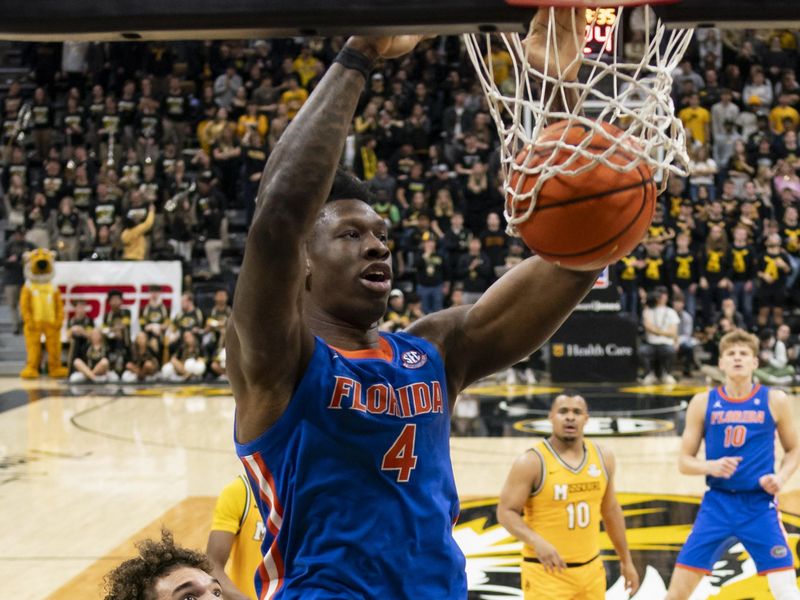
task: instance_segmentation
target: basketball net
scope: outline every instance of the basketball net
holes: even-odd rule
[[[659,19],[652,34],[650,10],[646,10],[644,54],[640,62],[627,63],[606,52],[607,44],[593,58],[580,51],[561,65],[558,49],[565,44],[564,36],[572,36],[574,47],[583,49],[584,39],[577,39],[609,14],[601,9],[588,12],[584,27],[584,9],[572,9],[572,29],[559,27],[554,8],[539,8],[549,12],[546,21],[546,44],[537,50],[544,53],[543,69],[532,66],[528,60],[531,47],[517,33],[503,34],[495,41],[490,34],[464,34],[464,41],[479,78],[500,137],[508,233],[518,235],[516,224],[527,220],[533,212],[539,192],[546,181],[559,175],[575,176],[590,170],[600,163],[618,172],[634,171],[642,161],[649,166],[661,192],[665,189],[669,173],[685,178],[689,160],[683,126],[676,116],[672,96],[673,72],[678,66],[692,38],[693,29],[669,30]],[[564,140],[571,127],[564,127],[561,139],[545,146],[549,154],[547,160],[533,160],[535,142],[544,127],[562,119],[589,131],[577,146]],[[513,88],[501,90],[495,82],[492,55],[493,45],[511,56]],[[619,54],[620,31],[624,9],[620,7],[608,34]],[[601,154],[587,148],[597,136],[604,136],[608,147]],[[608,160],[619,150],[634,157],[630,163],[622,164]],[[625,132],[616,138],[600,126],[597,121],[609,122]],[[584,115],[588,106],[600,111],[595,120]],[[526,177],[536,177],[536,184],[523,192]],[[539,16],[539,37],[544,33],[544,18]],[[514,187],[510,182],[515,171],[519,173]]]

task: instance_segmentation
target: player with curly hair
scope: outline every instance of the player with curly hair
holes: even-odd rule
[[[178,597],[182,598],[191,597],[197,600],[205,600],[222,597],[222,589],[218,580],[211,575],[211,568],[206,556],[199,552],[181,547],[175,544],[172,534],[167,529],[162,529],[160,542],[148,539],[136,544],[140,555],[124,562],[105,576],[105,600],[171,600]]]

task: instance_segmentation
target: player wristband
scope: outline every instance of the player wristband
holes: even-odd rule
[[[355,70],[361,73],[367,81],[373,66],[373,62],[368,56],[361,52],[352,48],[345,46],[333,61],[340,64],[345,68]]]

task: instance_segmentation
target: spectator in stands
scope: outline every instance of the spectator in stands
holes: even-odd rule
[[[491,212],[486,217],[485,226],[479,235],[484,251],[488,256],[493,268],[495,268],[503,265],[508,251],[508,245],[509,239],[502,226],[499,213]]]
[[[286,107],[286,115],[289,121],[293,119],[307,100],[309,95],[307,90],[300,86],[298,75],[293,74],[288,77],[286,81],[286,89],[281,95],[278,103]]]
[[[745,226],[737,225],[733,231],[733,242],[730,249],[730,257],[731,261],[730,274],[732,285],[733,302],[740,307],[744,318],[744,326],[748,327],[752,326],[753,318],[753,301],[755,292],[754,279],[756,272],[756,254],[755,247],[748,240],[749,231]]]
[[[456,269],[455,278],[463,282],[463,297],[466,304],[474,304],[494,280],[493,269],[489,257],[482,249],[482,244],[479,238],[472,237],[468,245],[468,252],[460,257]]]
[[[793,107],[791,102],[792,96],[789,92],[781,92],[778,96],[778,102],[776,106],[772,108],[769,114],[770,125],[774,133],[778,135],[782,135],[786,129],[784,123],[787,118],[795,129],[800,125],[800,113]]]
[[[146,260],[149,250],[147,236],[153,226],[155,219],[155,206],[151,201],[147,207],[145,217],[143,219],[139,213],[127,216],[120,237],[123,246],[122,257],[125,260]]]
[[[213,88],[214,92],[215,101],[218,106],[228,109],[231,105],[233,99],[236,94],[237,90],[243,86],[243,82],[241,77],[237,72],[234,62],[229,62],[225,68],[225,72],[220,75],[215,79]]]
[[[789,257],[782,249],[780,236],[776,233],[768,236],[765,241],[764,250],[759,259],[757,270],[757,275],[759,279],[758,296],[759,304],[758,323],[759,327],[766,327],[771,317],[774,326],[778,327],[783,323],[784,313],[787,297],[785,283],[791,270]]]
[[[203,349],[212,357],[222,345],[224,333],[228,319],[231,313],[231,309],[227,290],[223,288],[215,290],[214,297],[214,303],[204,323],[202,342]]]
[[[206,360],[201,349],[197,336],[191,330],[184,330],[175,351],[161,369],[161,375],[165,381],[200,381],[206,369]]]
[[[774,330],[770,328],[763,328],[759,334],[760,345],[759,354],[759,368],[755,371],[755,375],[759,382],[769,385],[790,385],[794,380],[795,369],[789,363],[787,349],[784,342],[776,339]]]
[[[190,292],[184,292],[181,297],[181,310],[171,322],[167,332],[166,342],[169,348],[170,355],[175,354],[178,348],[180,342],[186,332],[190,332],[199,339],[203,333],[204,320],[202,312],[194,303],[194,295]]]
[[[170,324],[170,319],[169,312],[162,299],[161,294],[162,291],[160,285],[151,285],[149,289],[149,295],[147,304],[140,310],[139,323],[140,331],[145,333],[147,343],[153,350],[157,356],[162,353],[164,336]]]
[[[25,227],[20,225],[15,228],[10,240],[6,242],[4,258],[4,292],[6,303],[10,310],[14,335],[19,335],[22,330],[22,322],[19,307],[19,300],[21,288],[25,281],[23,253],[36,247],[25,239]]]
[[[152,341],[145,331],[140,331],[136,336],[130,349],[121,378],[124,383],[131,383],[147,381],[153,381],[158,373],[160,368],[160,359],[159,361],[160,350],[153,347]]]
[[[417,287],[416,291],[421,299],[423,313],[428,314],[442,310],[445,296],[449,293],[450,279],[449,266],[437,250],[437,240],[432,236],[426,236],[422,242],[422,250],[419,254],[415,266]]]
[[[87,308],[86,301],[82,298],[73,299],[72,305],[73,311],[67,322],[68,348],[68,358],[67,363],[71,368],[75,358],[84,356],[89,344],[89,334],[93,330],[95,325],[93,320],[87,313]]]
[[[679,294],[675,294],[673,300],[673,307],[679,318],[677,344],[677,359],[684,377],[690,377],[693,371],[696,367],[694,352],[698,342],[694,335],[694,321],[691,315],[685,308],[684,298]]]
[[[227,382],[228,380],[226,372],[226,350],[224,344],[212,354],[207,373],[214,379],[221,382]]]
[[[669,285],[669,265],[665,259],[664,244],[657,238],[653,239],[646,239],[644,244],[645,248],[645,254],[642,261],[637,265],[640,270],[639,285],[645,292],[649,292],[658,287]]]
[[[708,147],[705,145],[697,145],[690,154],[689,173],[689,190],[690,196],[693,202],[698,202],[698,189],[702,186],[708,188],[709,193],[712,198],[716,197],[715,177],[719,170],[719,168],[714,159],[709,156]]]
[[[648,295],[647,304],[643,312],[642,321],[645,332],[645,339],[640,350],[645,372],[643,383],[650,386],[658,381],[668,385],[674,385],[676,381],[671,372],[675,357],[679,333],[680,317],[672,307],[668,306],[669,295],[667,289],[663,287],[657,287]]]
[[[106,303],[107,311],[103,318],[101,330],[105,339],[112,369],[121,373],[125,358],[130,345],[131,333],[131,312],[122,305],[123,300],[122,293],[118,290],[112,290],[108,292]]]
[[[101,331],[93,328],[89,333],[89,343],[84,349],[83,354],[74,358],[71,366],[73,370],[69,378],[70,383],[77,383],[90,382],[95,383],[114,382],[118,380],[118,375],[113,369],[109,357],[109,352],[107,348]]]
[[[693,322],[696,311],[696,297],[699,279],[699,267],[695,255],[690,249],[691,237],[689,233],[683,232],[676,236],[676,249],[670,260],[670,278],[674,298],[681,297],[682,307],[689,315]],[[676,305],[675,310],[679,311]]]
[[[698,93],[692,93],[689,97],[688,106],[682,109],[678,112],[678,117],[682,122],[687,131],[691,133],[693,140],[699,145],[704,146],[710,141],[711,112],[700,104],[700,97]]]
[[[410,323],[410,316],[408,310],[405,305],[405,294],[399,289],[393,289],[390,293],[386,313],[380,328],[384,331],[394,332],[404,330]]]
[[[715,309],[724,298],[728,297],[731,287],[731,282],[728,276],[729,272],[728,255],[729,246],[726,231],[722,225],[711,225],[708,237],[706,241],[702,258],[698,291],[700,297],[703,314],[703,323],[709,323]]]
[[[207,194],[203,194],[203,183],[198,186],[197,213],[197,225],[198,239],[203,245],[211,276],[218,276],[221,272],[220,263],[224,242],[227,237],[227,220],[218,196],[212,193],[210,187]]]
[[[773,90],[771,81],[766,79],[762,66],[755,64],[750,69],[750,78],[742,93],[743,97],[743,103],[747,106],[754,112],[768,112],[773,100]]]

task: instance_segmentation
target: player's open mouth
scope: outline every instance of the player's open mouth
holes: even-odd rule
[[[363,285],[372,291],[379,293],[388,293],[391,288],[391,270],[388,265],[381,263],[370,266],[361,273],[360,279]]]

